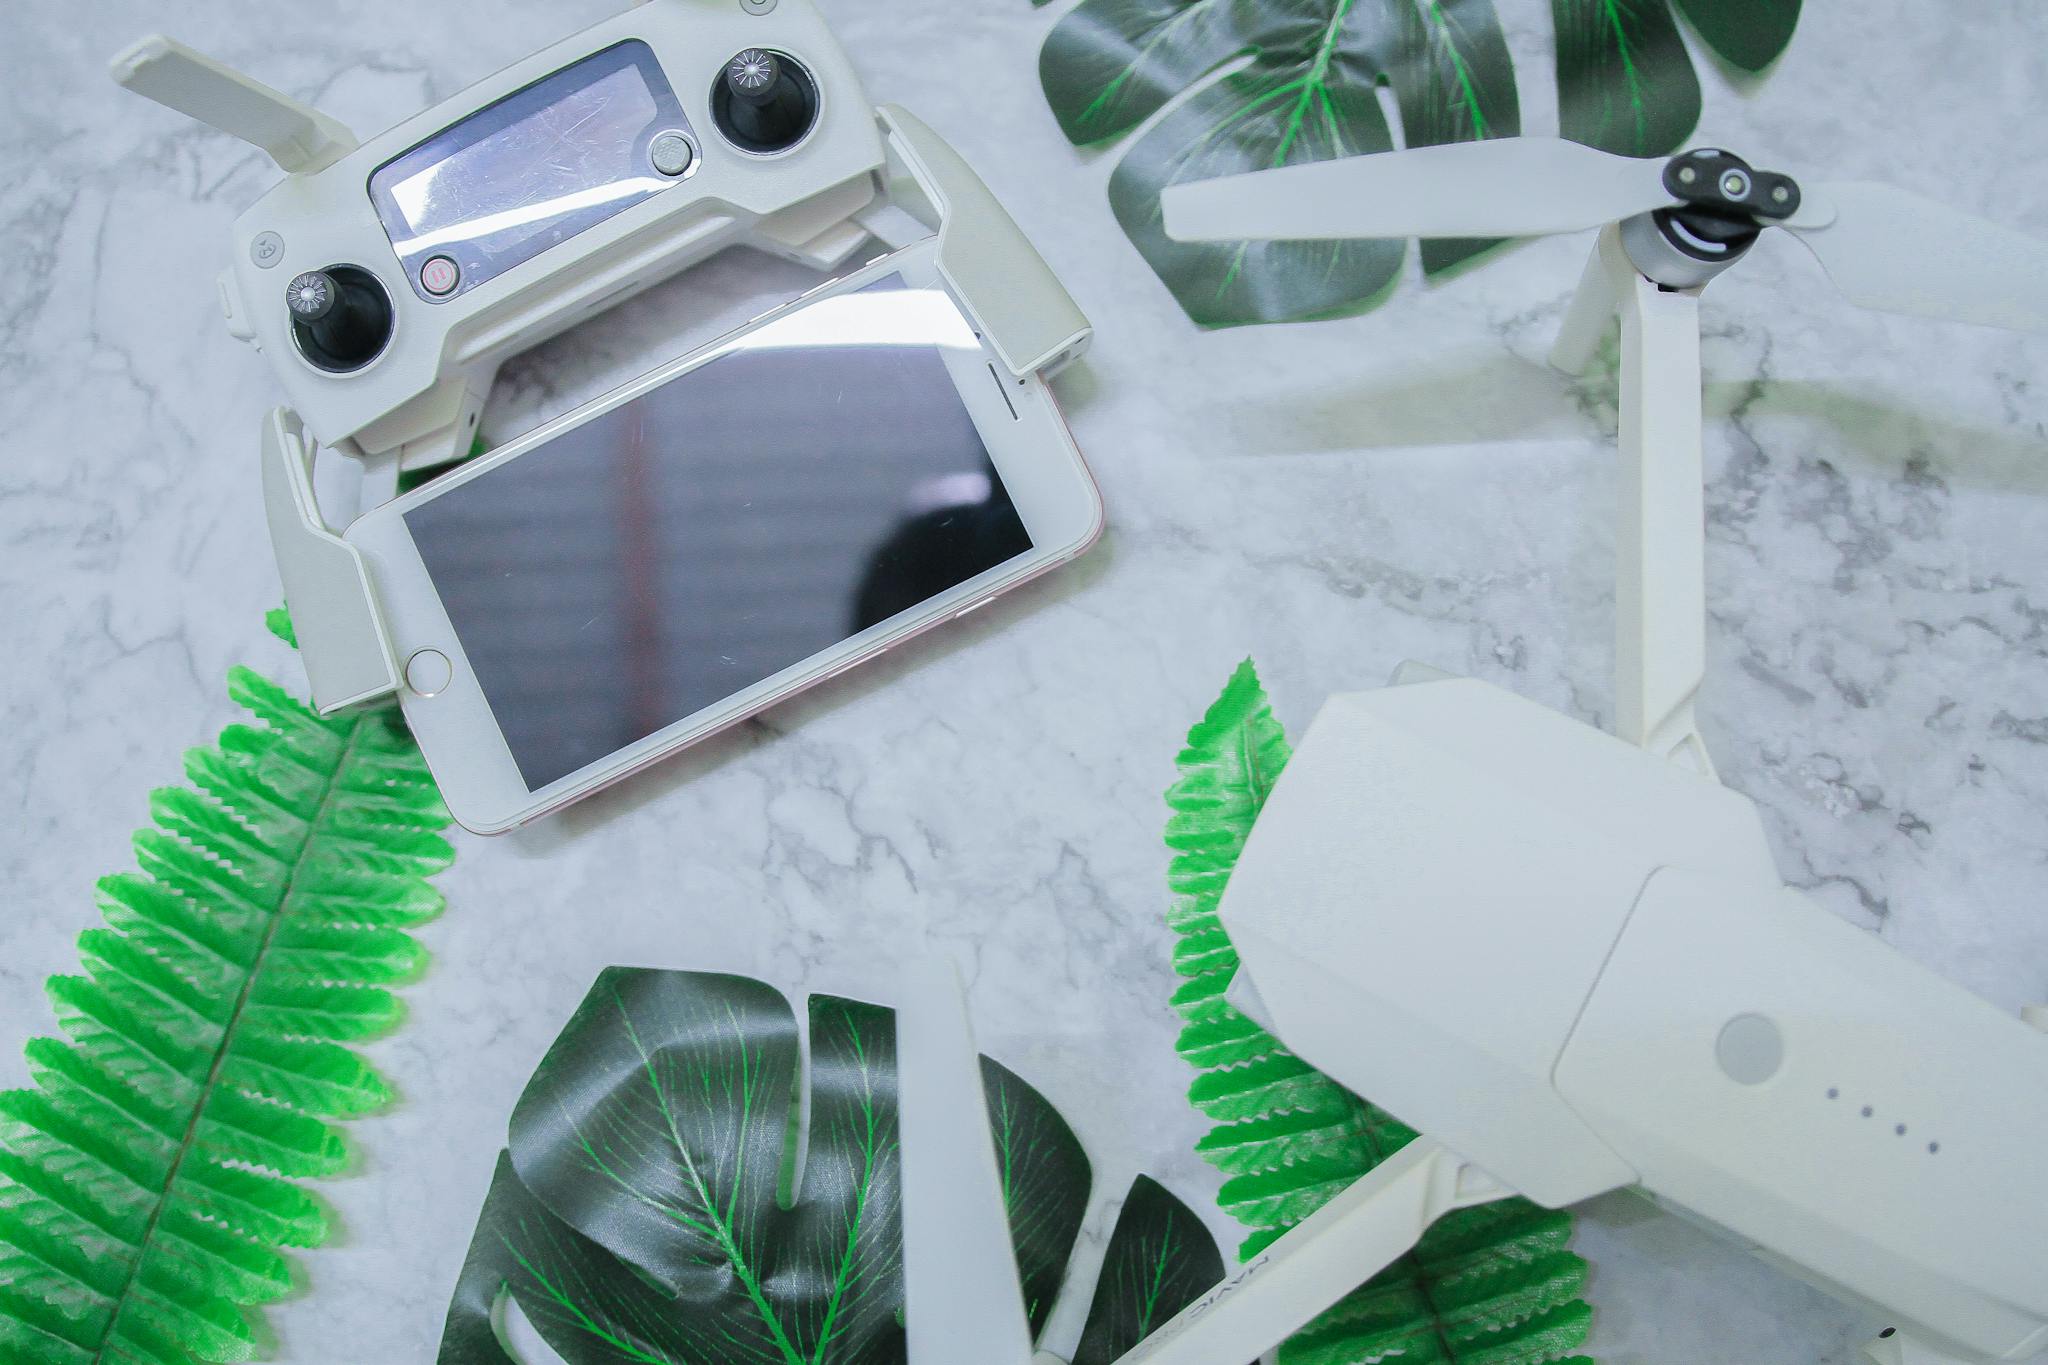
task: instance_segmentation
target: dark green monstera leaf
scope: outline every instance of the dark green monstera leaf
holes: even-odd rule
[[[1077,1137],[1050,1103],[1020,1078],[991,1059],[982,1058],[982,1074],[1007,1215],[1020,1273],[1029,1327],[1035,1339],[1043,1331],[1059,1292],[1068,1261],[1085,1218],[1092,1178],[1090,1165]]]
[[[904,1365],[906,1358],[894,1013],[879,1006],[823,995],[808,1002],[808,1059],[796,1015],[779,992],[760,981],[720,975],[614,968],[605,971],[536,1071],[517,1107],[455,1295],[439,1352],[440,1365],[507,1365],[515,1360],[492,1321],[507,1294],[552,1350],[571,1365]],[[1088,1207],[1092,1173],[1076,1136],[1047,1100],[1015,1075],[984,1058],[984,1088],[1033,1335],[1049,1318]],[[1221,1254],[1190,1214],[1158,1252],[1161,1289],[1149,1313],[1128,1320],[1157,1325],[1221,1276]],[[1124,1218],[1158,1222],[1157,1195],[1135,1191]],[[1104,1341],[1124,1340],[1129,1328],[1089,1324]]]
[[[1802,0],[1677,0],[1678,7],[1709,46],[1723,59],[1746,72],[1760,73],[1780,56],[1792,40],[1801,12]]]
[[[1223,1278],[1224,1268],[1220,1252],[1197,1216],[1161,1185],[1141,1175],[1130,1191],[1109,1244],[1087,1327],[1071,1365],[1110,1365]]]
[[[1668,0],[1553,0],[1561,132],[1565,137],[1623,155],[1656,156],[1678,150],[1695,129],[1701,113],[1701,88]],[[1761,71],[1785,51],[1797,24],[1802,0],[1678,0],[1678,6],[1708,47],[1730,64],[1752,73]]]
[[[1211,325],[1293,320],[1354,311],[1373,301],[1394,283],[1406,249],[1403,242],[1269,242],[1191,245],[1168,240],[1161,225],[1158,195],[1169,184],[1391,149],[1396,144],[1375,89],[1381,80],[1392,86],[1409,146],[1516,134],[1520,117],[1511,63],[1491,0],[1086,0],[1055,27],[1041,55],[1041,82],[1065,133],[1079,145],[1125,134],[1187,89],[1195,92],[1134,143],[1109,182],[1112,206],[1127,233],[1194,319]],[[1425,249],[1425,267],[1441,271],[1485,245],[1438,242]]]
[[[827,1341],[846,1344],[832,1359],[863,1365],[902,1358],[893,1036],[888,1011],[822,996],[810,1007],[810,1142],[799,1185],[792,1188],[802,1046],[796,1020],[778,991],[742,978],[613,969],[604,973],[539,1067],[511,1117],[509,1152],[499,1166],[443,1344],[443,1362],[509,1361],[488,1323],[492,1302],[507,1285],[539,1334],[569,1362],[718,1360],[733,1365],[814,1360]]]

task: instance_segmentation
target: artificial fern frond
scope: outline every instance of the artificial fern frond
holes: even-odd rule
[[[1218,1197],[1224,1210],[1253,1230],[1240,1249],[1248,1260],[1416,1136],[1397,1120],[1321,1075],[1224,999],[1239,960],[1217,915],[1220,899],[1254,821],[1291,753],[1249,659],[1239,666],[1176,760],[1180,776],[1167,795],[1175,970],[1186,979],[1172,1000],[1184,1023],[1177,1050],[1197,1071],[1189,1100],[1216,1125],[1198,1143],[1198,1152],[1227,1176]],[[1587,1268],[1569,1249],[1570,1215],[1511,1199],[1451,1214],[1433,1226],[1412,1253],[1336,1304],[1280,1349],[1278,1365],[1362,1365],[1388,1359],[1461,1365],[1542,1365],[1571,1357],[1588,1336],[1591,1310],[1578,1298]],[[1360,1039],[1360,1046],[1403,1047],[1402,1039]]]
[[[214,745],[186,755],[187,785],[153,793],[150,825],[133,839],[140,871],[103,878],[96,897],[105,925],[80,934],[80,974],[52,977],[47,990],[67,1039],[36,1038],[25,1046],[34,1088],[0,1093],[0,1360],[38,1365],[179,1365],[250,1360],[258,1341],[246,1311],[290,1291],[286,1249],[316,1246],[329,1229],[324,1207],[295,1181],[339,1172],[346,1150],[330,1120],[365,1114],[390,1101],[391,1089],[349,1045],[386,1033],[402,1019],[402,1003],[388,989],[420,971],[424,953],[406,931],[439,913],[441,898],[423,879],[451,861],[445,808],[395,707],[324,720],[270,681],[238,667],[228,689],[260,724],[230,726]]]

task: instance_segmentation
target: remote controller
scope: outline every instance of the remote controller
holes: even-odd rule
[[[289,174],[237,220],[219,293],[230,330],[265,353],[308,432],[322,444],[417,470],[467,454],[495,373],[504,360],[732,244],[746,244],[824,271],[843,263],[868,237],[856,218],[878,198],[885,161],[882,133],[849,62],[809,0],[653,0],[556,44],[363,143],[333,119],[160,35],[143,40],[113,61],[119,84],[261,147]]]

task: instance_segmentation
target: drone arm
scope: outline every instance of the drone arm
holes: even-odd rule
[[[1668,290],[1635,273],[1621,292],[1620,523],[1618,542],[1617,733],[1631,742],[1713,777],[1713,766],[1697,728],[1694,708],[1705,670],[1704,510],[1698,290]]]
[[[1370,1172],[1118,1360],[1115,1365],[1216,1365],[1258,1358],[1412,1248],[1432,1223],[1450,1211],[1502,1197],[1509,1192],[1425,1135]]]
[[[1697,729],[1694,709],[1705,666],[1704,516],[1698,290],[1662,288],[1645,277],[1627,256],[1617,225],[1603,229],[1552,353],[1553,365],[1574,373],[1587,368],[1614,312],[1621,314],[1620,419],[1621,474],[1618,493],[1617,574],[1616,734],[1630,742],[1713,777],[1713,765]]]

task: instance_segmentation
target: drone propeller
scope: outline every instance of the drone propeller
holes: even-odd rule
[[[1693,210],[1720,220],[1785,227],[1813,252],[1843,295],[1864,307],[2023,329],[2048,330],[2048,244],[1894,187],[1859,183],[1823,185],[1806,195],[1790,177],[1758,170],[1726,152],[1703,148],[1664,161],[1620,157],[1556,138],[1507,138],[1426,147],[1266,170],[1170,187],[1160,197],[1167,233],[1182,241],[1525,237],[1575,232],[1660,209]]]
[[[1822,185],[1818,191],[1833,211],[1832,221],[1807,223],[1804,215],[1785,225],[1815,256],[1845,298],[1867,308],[2025,330],[2048,330],[2048,243],[1896,187],[1862,182]]]
[[[1270,169],[1166,188],[1161,197],[1167,233],[1177,240],[1314,239],[1541,236],[1589,228],[1678,202],[1664,187],[1664,162],[1622,158],[1562,139],[1523,138],[1447,144]]]

